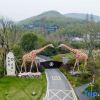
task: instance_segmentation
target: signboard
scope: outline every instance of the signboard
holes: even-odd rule
[[[63,57],[62,60],[62,61],[64,65],[68,63],[69,59],[67,57]]]
[[[56,61],[44,61],[46,62],[41,62],[40,65],[46,68],[59,68],[62,64],[62,62]]]
[[[14,54],[11,52],[9,52],[6,57],[6,67],[7,75],[10,76],[15,76],[15,63]]]
[[[53,65],[54,67],[54,63],[52,62],[50,62],[49,65],[50,66],[52,67]]]

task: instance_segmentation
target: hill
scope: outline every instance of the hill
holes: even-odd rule
[[[55,19],[59,19],[57,20],[62,19],[66,21],[66,19],[68,19],[72,20],[72,18],[65,18],[67,17],[62,14],[56,11],[47,11],[49,12],[45,12],[39,15],[28,18],[23,20],[18,23],[23,24],[29,24],[33,22],[33,21],[40,20],[44,20],[42,19],[48,20],[52,18],[52,20]]]
[[[76,18],[77,19],[86,20],[87,17],[87,14],[79,13],[69,13],[67,14],[63,14],[67,17]],[[100,16],[93,15],[93,19],[97,22],[99,21],[100,23]],[[88,15],[91,16],[89,13]]]
[[[45,12],[37,16],[34,16],[26,19],[19,22],[18,24],[24,26],[24,28],[31,29],[37,29],[42,27],[43,28],[50,31],[54,31],[60,27],[65,27],[67,25],[77,23],[79,22],[80,24],[81,20],[79,19],[78,19],[67,17],[60,13],[56,11],[47,11],[49,12]]]
[[[79,13],[74,13],[64,14],[64,15],[56,11],[46,11],[48,12],[44,12],[39,15],[28,18],[23,20],[18,23],[19,26],[20,24],[23,28],[28,29],[39,31],[40,30],[44,32],[44,31],[48,33],[54,32],[59,29],[63,28],[67,28],[67,30],[71,28],[71,30],[73,26],[75,30],[75,27],[77,31],[77,27],[80,27],[85,21],[83,20],[86,20],[87,14]],[[100,17],[98,16],[93,15],[94,20],[97,22],[98,22],[100,21]]]

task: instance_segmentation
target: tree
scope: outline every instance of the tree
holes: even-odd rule
[[[99,32],[100,32],[99,28],[100,30],[100,28],[99,24],[94,21],[93,19],[93,15],[89,16],[87,14],[87,19],[85,24],[84,25],[83,29],[81,29],[85,31],[83,31],[84,35],[83,33],[84,38],[84,42],[86,46],[86,50],[88,51],[88,57],[89,57],[88,61],[87,68],[91,75],[95,75],[97,79],[98,76],[99,78],[98,72],[99,68],[98,67],[99,64],[97,63],[98,61],[98,59],[94,57],[93,52],[95,48],[96,44],[97,40],[96,42],[96,37]]]
[[[97,32],[98,33],[97,29],[98,31],[98,24],[93,20],[93,16],[92,14],[89,18],[89,15],[87,15],[86,24],[84,24],[84,36],[83,34],[86,46],[86,48],[87,48],[89,52],[88,51],[89,57],[89,58],[93,57],[92,52],[95,47],[95,42]]]
[[[12,48],[12,46],[17,42],[15,41],[19,39],[16,39],[18,31],[17,33],[17,31],[16,24],[12,21],[8,19],[4,18],[0,19],[0,44],[1,48],[0,48],[2,51],[1,53],[0,51],[1,55],[1,57],[0,55],[2,64],[0,62],[1,66],[3,66],[5,69],[5,65],[6,55]]]
[[[36,48],[37,44],[38,37],[34,34],[32,33],[28,33],[24,35],[23,36],[21,40],[21,43],[20,44],[23,50],[26,52],[30,51]]]
[[[8,53],[9,51],[13,46],[15,44],[19,41],[17,40],[20,40],[21,35],[17,26],[13,21],[5,18],[1,18],[3,19],[0,19],[0,46],[1,44],[2,48],[5,48]]]
[[[15,37],[17,36],[13,36],[13,37],[12,39],[12,34],[15,35],[16,31],[15,32],[15,27],[12,26],[15,26],[14,22],[10,20],[3,18],[1,19],[0,20],[0,45],[3,50],[2,56],[3,55],[2,61],[3,63],[4,61],[3,66],[5,66],[5,61],[7,52],[10,52],[8,51],[12,48],[10,48],[10,44],[14,43]],[[11,42],[11,40],[12,40],[12,41]]]

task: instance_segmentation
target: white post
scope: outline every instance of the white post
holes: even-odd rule
[[[62,57],[62,61],[64,65],[68,63],[69,59],[66,57]]]
[[[16,71],[15,66],[15,61],[14,54],[11,52],[9,52],[6,57],[6,66],[7,76],[15,76],[16,75],[15,72]]]

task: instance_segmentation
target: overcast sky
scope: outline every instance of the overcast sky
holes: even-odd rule
[[[100,16],[100,0],[0,0],[0,16],[5,16],[17,21],[20,20],[33,16],[37,15],[45,11],[54,10],[58,11],[63,14],[68,13],[88,13],[98,15]]]

